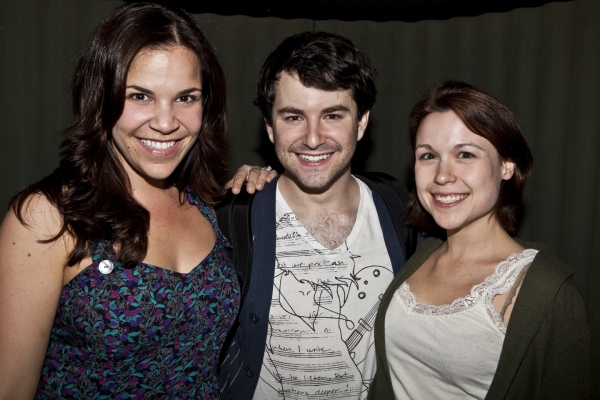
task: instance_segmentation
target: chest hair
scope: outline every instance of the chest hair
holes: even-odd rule
[[[321,244],[325,247],[331,250],[340,246],[346,239],[352,230],[356,219],[356,213],[348,214],[335,210],[330,210],[324,209],[312,215],[305,220],[301,218],[300,219],[309,233]]]

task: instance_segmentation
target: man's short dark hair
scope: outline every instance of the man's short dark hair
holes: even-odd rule
[[[257,96],[254,102],[260,109],[267,122],[272,125],[272,109],[275,98],[275,87],[283,72],[293,75],[297,75],[301,83],[305,86],[327,91],[344,90],[350,90],[357,107],[359,118],[372,108],[376,99],[376,89],[374,79],[376,72],[368,57],[357,49],[349,39],[335,34],[324,32],[304,32],[287,37],[269,56],[263,65],[259,75]]]

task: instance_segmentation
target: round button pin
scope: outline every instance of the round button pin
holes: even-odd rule
[[[260,319],[258,315],[254,313],[251,313],[249,316],[250,321],[255,324],[259,323],[260,321]]]
[[[99,271],[103,274],[107,274],[111,273],[114,268],[114,267],[113,263],[109,260],[103,260],[99,265]]]

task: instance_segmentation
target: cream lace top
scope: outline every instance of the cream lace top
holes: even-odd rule
[[[513,287],[521,271],[533,261],[538,250],[527,249],[520,253],[511,254],[507,259],[496,266],[494,273],[472,288],[469,295],[454,300],[451,304],[436,306],[419,304],[405,281],[396,292],[385,315],[386,348],[394,391],[397,399],[484,399],[493,378],[500,355],[506,330],[502,317],[491,301],[496,295],[505,293]]]

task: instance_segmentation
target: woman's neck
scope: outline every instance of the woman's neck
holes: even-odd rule
[[[452,259],[503,259],[513,252],[519,252],[524,249],[505,231],[496,218],[493,216],[485,220],[479,221],[478,226],[468,226],[456,231],[447,231],[447,237],[445,253]]]

